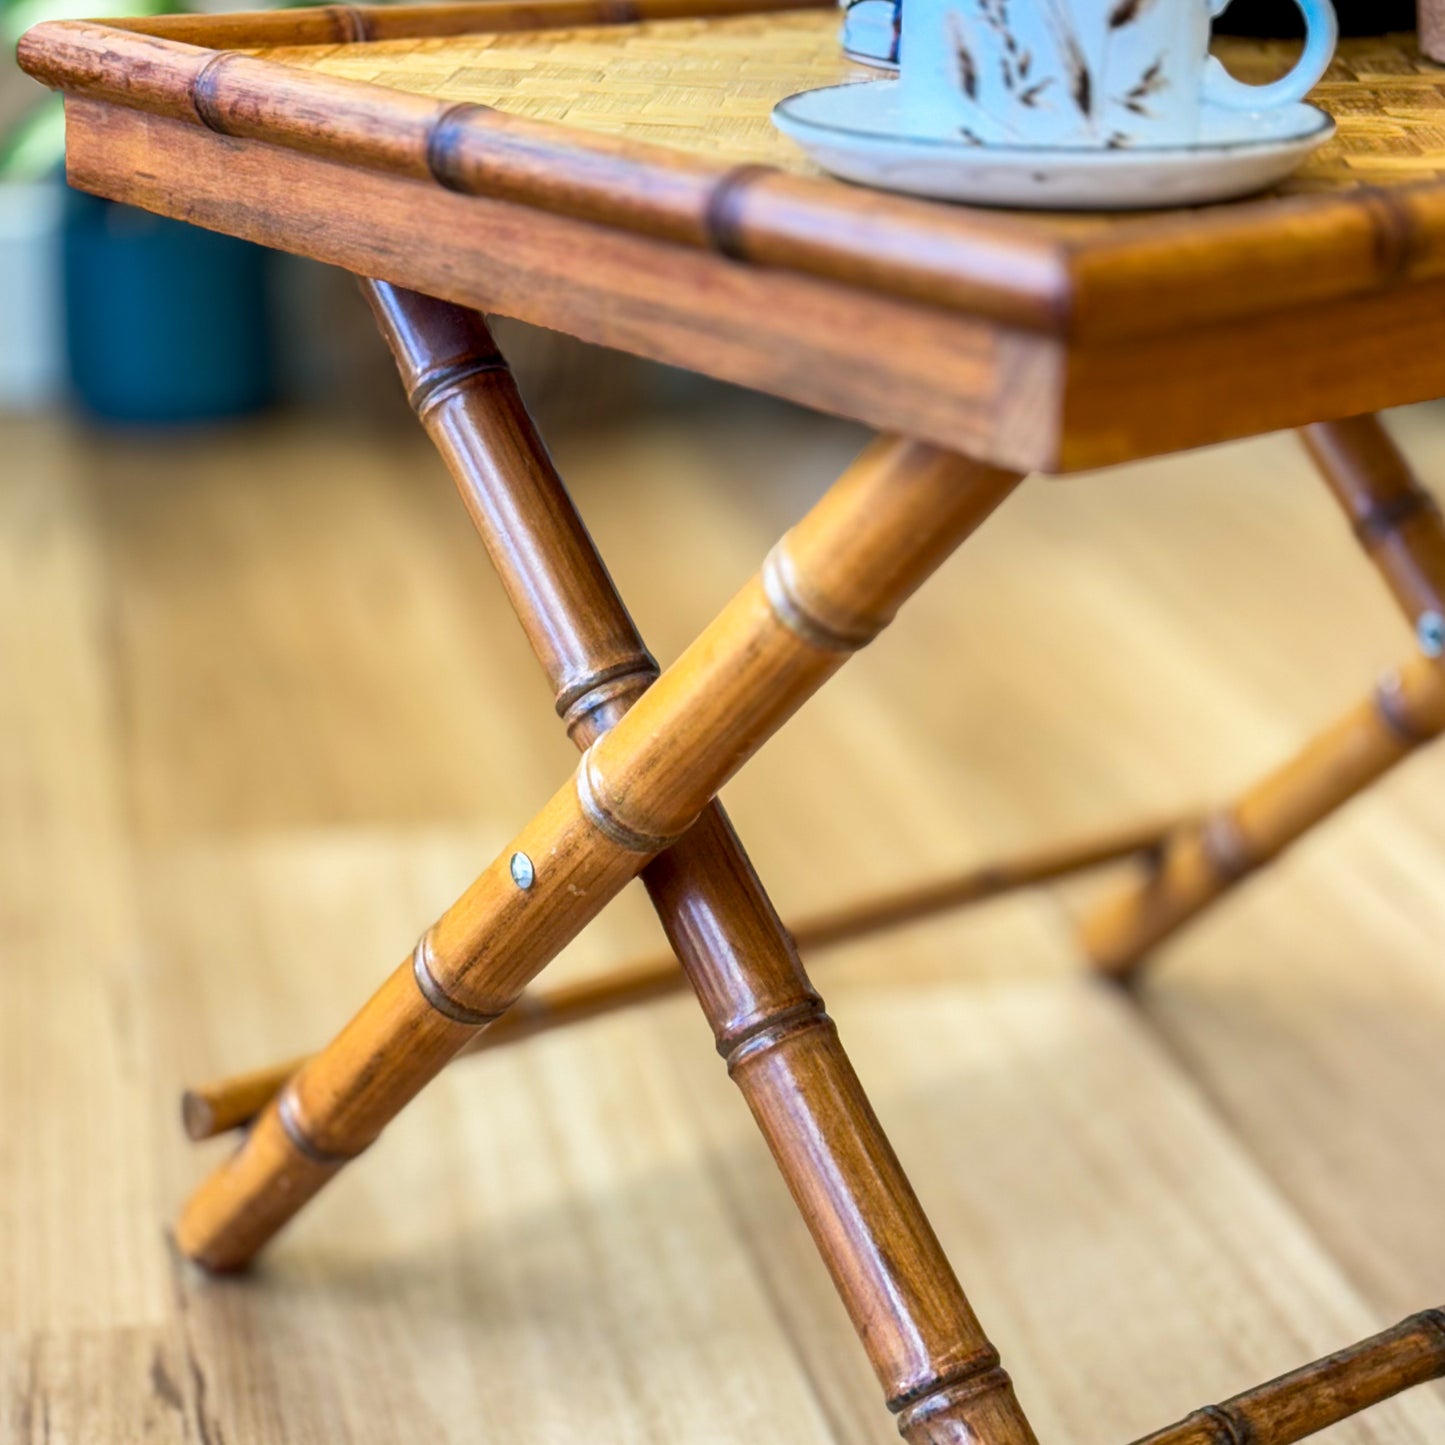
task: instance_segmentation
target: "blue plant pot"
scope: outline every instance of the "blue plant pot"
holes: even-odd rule
[[[251,244],[70,190],[67,194],[63,232],[63,283],[69,381],[76,400],[94,418],[121,424],[156,425],[192,424],[244,415],[265,406],[273,396],[273,347],[267,300],[268,252]]]

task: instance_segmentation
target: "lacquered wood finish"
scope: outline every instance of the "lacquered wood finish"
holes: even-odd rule
[[[1291,1445],[1411,1388],[1445,1376],[1445,1311],[1434,1309],[1425,1311],[1380,1334],[1219,1404],[1200,1410],[1178,1424],[1147,1436],[1135,1445]]]
[[[845,1055],[835,1029],[723,814],[710,811],[689,836],[687,860],[675,849],[656,860],[645,876],[646,885],[704,1009],[732,1078],[745,1096],[852,1318],[907,1439],[1032,1441],[997,1355],[980,1328]]]
[[[1058,364],[1040,333],[994,329],[960,311],[943,316],[885,296],[856,292],[842,299],[823,281],[785,271],[740,266],[723,257],[488,197],[466,197],[417,181],[388,177],[280,148],[234,143],[191,124],[74,97],[68,101],[67,162],[73,184],[148,209],[409,286],[471,308],[516,317],[609,346],[782,395],[807,405],[1028,469],[1053,454],[1049,417],[1040,400],[1054,384]]]
[[[1432,397],[1445,391],[1445,353],[1437,321],[1445,294],[1445,189],[1430,169],[1428,112],[1410,133],[1407,157],[1388,152],[1395,122],[1350,135],[1352,161],[1381,146],[1380,175],[1420,175],[1420,185],[1355,188],[1348,166],[1331,190],[1173,214],[1099,221],[994,215],[916,202],[787,171],[341,78],[235,49],[304,40],[323,49],[407,34],[408,17],[342,10],[278,18],[166,18],[125,29],[68,21],[35,28],[21,45],[23,64],[70,97],[70,180],[79,187],[409,286],[781,395],[1021,470],[1070,471]],[[416,35],[670,15],[717,16],[718,8],[669,0],[666,12],[567,5],[421,8]],[[1393,92],[1382,82],[1331,83],[1330,98],[1348,122],[1362,106],[1388,113]],[[1391,53],[1377,62],[1397,69],[1410,58]]]
[[[458,1028],[475,1030],[505,1010],[527,979],[669,839],[681,839],[644,876],[729,1064],[800,1204],[892,1406],[913,1441],[977,1438],[1026,1445],[1033,1439],[1001,1370],[872,1112],[792,945],[711,794],[808,692],[890,621],[897,606],[1018,480],[901,442],[876,447],[774,551],[762,574],[681,662],[644,692],[657,673],[565,495],[481,318],[374,282],[367,291],[397,358],[414,406],[445,456],[556,693],[558,709],[585,755],[577,777],[445,918],[333,1046],[305,1064],[264,1113],[240,1153],[193,1199],[180,1225],[182,1248],[213,1267],[237,1266],[386,1121],[389,1097],[405,1103],[455,1050]],[[520,852],[535,872],[521,887],[513,863]],[[940,533],[919,524],[939,511],[952,520]],[[730,766],[708,755],[719,747],[734,757]]]
[[[733,261],[788,270],[1052,331],[1062,321],[1068,280],[1058,253],[1043,237],[1033,242],[995,219],[756,166],[746,169],[654,145],[568,128],[479,105],[449,106],[418,96],[133,31],[85,23],[71,28],[34,30],[24,44],[22,62],[37,78],[79,95],[190,123],[239,140],[261,141],[428,183],[462,195],[486,196],[727,256]]]
[[[1008,1383],[871,1109],[795,950],[719,805],[712,803],[679,843],[647,866],[642,876],[678,958],[700,998],[730,1072],[747,1098],[801,1207],[893,1408],[927,1397],[956,1433],[985,1425],[1002,1441],[1032,1440]],[[657,672],[561,484],[480,315],[372,281],[364,286],[413,403],[453,475],[557,698],[557,707],[576,743],[590,752],[650,685]],[[778,582],[767,589],[771,607],[834,652],[852,651],[889,620],[894,599],[915,585],[912,574],[887,573],[870,592],[825,566],[822,548],[807,571],[818,591],[800,593],[789,549],[774,554]],[[792,537],[801,552],[810,542],[805,521]],[[846,594],[845,611],[830,612],[829,598]]]
[[[1435,655],[1415,658],[1397,673],[1383,679],[1371,698],[1357,706],[1234,804],[1198,826],[1178,833],[1148,876],[1098,907],[1083,923],[1081,940],[1096,964],[1111,974],[1126,976],[1142,962],[1147,952],[1445,729],[1445,670]],[[1438,507],[1375,416],[1363,416],[1342,422],[1312,425],[1302,433],[1307,448],[1367,554],[1371,557],[1422,641],[1445,619],[1445,527]]]
[[[1082,946],[1098,967],[1121,978],[1133,972],[1156,946],[1428,742],[1445,732],[1445,674],[1431,661],[1419,657],[1384,679],[1373,693],[1312,740],[1305,749],[1200,826],[1185,829],[1167,843],[1157,867],[1095,908],[1080,925]]]
[[[1376,416],[1368,415],[1339,422],[1309,426],[1300,435],[1358,539],[1417,632],[1438,623],[1441,638],[1434,648],[1435,656],[1445,650],[1445,530],[1437,501],[1424,486]]]

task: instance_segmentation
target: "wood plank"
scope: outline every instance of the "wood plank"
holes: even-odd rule
[[[439,460],[420,433],[366,428],[339,453],[308,430],[280,426],[229,446],[212,435],[176,438],[158,474],[152,446],[119,437],[85,450],[85,496],[106,539],[108,645],[127,684],[125,726],[118,733],[132,828],[148,843],[315,823],[410,826],[495,824],[498,847],[515,821],[549,791],[572,759],[564,736],[550,721],[550,698]],[[296,468],[308,470],[313,483],[297,487]],[[500,771],[489,760],[499,754],[514,762]]]
[[[509,1438],[883,1440],[895,1438],[859,1352],[688,1001],[464,1065],[437,1085],[249,1280],[211,1285],[173,1269],[160,1226],[203,1163],[171,1124],[179,1082],[311,1046],[382,973],[552,778],[557,727],[529,670],[509,667],[504,613],[433,463],[362,431],[277,430],[226,450],[110,448],[87,486],[74,473],[99,459],[7,423],[0,628],[19,689],[0,689],[0,893],[9,988],[0,1020],[6,1126],[0,1292],[0,1438],[119,1440],[224,1438],[286,1441],[472,1439],[482,1418]],[[1442,1296],[1438,1230],[1439,760],[1429,756],[1166,959],[1146,998],[1169,1050],[1122,1003],[1083,980],[1055,903],[1025,900],[864,947],[816,973],[882,1113],[1045,1438],[1112,1445]],[[730,790],[729,803],[781,902],[806,906],[1150,807],[1214,797],[1271,760],[1405,645],[1398,619],[1288,438],[1136,468],[1083,488],[1036,482]],[[558,447],[561,464],[659,655],[675,653],[855,446],[856,432],[747,405],[708,424],[686,417],[635,437],[579,437]],[[1422,1392],[1324,1440],[1400,1445],[1441,1438],[1440,1396]],[[581,973],[656,941],[644,906],[606,914],[563,966]],[[395,695],[451,664],[459,722],[414,719]],[[1427,465],[1445,458],[1437,415],[1406,418]],[[257,742],[246,689],[266,693],[287,724]],[[205,636],[224,637],[236,675],[206,671]],[[467,743],[468,719],[505,730],[506,751]],[[442,729],[430,749],[404,746],[411,727]]]
[[[10,1445],[69,1445],[73,1442],[103,1441],[121,1445],[186,1445],[215,1439],[204,1399],[205,1374],[198,1361],[187,1354],[179,1329],[112,1326],[41,1334],[28,1338],[0,1333],[0,1436]]]
[[[1041,335],[722,258],[496,200],[456,195],[420,181],[351,168],[291,151],[231,140],[192,125],[71,98],[69,177],[80,188],[648,357],[1027,470],[1076,471],[1431,397],[1445,391],[1445,362],[1434,335],[1445,283],[1428,281],[1321,306],[1272,312],[1193,331],[1071,347]],[[419,226],[435,241],[424,249],[410,243]]]
[[[123,832],[122,798],[114,739],[115,701],[106,667],[101,558],[86,517],[69,440],[55,429],[42,429],[8,451],[0,497],[0,676],[0,877],[0,944],[4,973],[0,1038],[0,1329],[99,1329],[156,1323],[165,1317],[170,1285],[155,1255],[160,1204],[151,1165],[150,1043],[139,947]]]
[[[1282,1187],[1370,1299],[1387,1312],[1402,1301],[1445,1298],[1445,1242],[1437,1218],[1445,1161],[1438,1139],[1445,982],[1439,942],[1445,922],[1438,872],[1445,861],[1445,831],[1439,810],[1445,755],[1433,748],[1368,796],[1169,949],[1145,984],[1145,1006],[1258,1158],[1267,1159]],[[1330,577],[1330,608],[1368,622],[1348,643],[1317,659],[1319,679],[1339,698],[1405,631],[1372,568],[1358,557]],[[1392,419],[1402,444],[1436,492],[1445,456],[1437,408]],[[1292,684],[1272,701],[1297,723],[1321,706],[1311,686],[1308,711]],[[1318,597],[1320,567],[1303,551],[1294,569],[1310,568]]]
[[[827,1440],[822,1417],[700,1157],[705,1145],[654,1063],[656,1016],[642,1011],[515,1054],[510,1065],[455,1072],[426,1093],[356,1171],[271,1252],[253,1279],[206,1281],[187,1268],[182,1275],[186,1317],[197,1354],[209,1362],[208,1407],[226,1439],[284,1438],[298,1409],[322,1437],[381,1443],[423,1430],[430,1439],[469,1441],[479,1419],[504,1438],[702,1439]],[[169,1065],[214,1068],[222,1052],[247,1048],[262,1057],[329,1028],[419,921],[456,874],[475,867],[475,851],[454,841],[335,835],[291,843],[160,850],[148,870],[148,919],[155,944],[158,1045]],[[177,1199],[205,1161],[174,1132],[162,1142],[168,1193]],[[697,1045],[700,1024],[685,1001],[680,1013]]]
[[[1196,1407],[1370,1332],[1382,1323],[1183,1076],[1106,984],[1080,980],[895,991],[861,988],[832,996],[833,1011],[883,1119],[1010,1370],[1040,1438],[1100,1445],[1132,1438]],[[831,1402],[839,1439],[884,1445],[888,1423],[868,1411],[871,1387],[787,1200],[744,1119],[726,1107],[719,1073],[680,1033],[668,1056],[714,1150],[712,1162],[822,1396]],[[1445,1401],[1422,1394],[1393,1403],[1327,1438],[1339,1442],[1427,1442],[1445,1428]]]

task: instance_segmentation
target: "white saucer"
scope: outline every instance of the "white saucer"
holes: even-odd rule
[[[773,111],[773,123],[801,146],[820,167],[841,178],[875,187],[939,199],[1022,208],[1093,210],[1145,209],[1205,203],[1254,193],[1290,175],[1312,151],[1334,135],[1335,121],[1314,106],[1302,103],[1255,114],[1206,106],[1200,140],[1184,146],[1102,149],[982,146],[949,135],[908,133],[902,122],[898,79],[882,79],[803,92],[780,101]]]

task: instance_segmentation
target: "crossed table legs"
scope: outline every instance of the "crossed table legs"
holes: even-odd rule
[[[1011,491],[1020,478],[922,445],[893,440],[875,445],[772,553],[767,564],[673,668],[659,678],[546,456],[480,316],[371,282],[366,289],[399,361],[415,407],[444,453],[555,691],[559,713],[585,753],[577,773],[489,867],[330,1046],[306,1064],[256,1122],[243,1146],[189,1201],[176,1231],[183,1252],[216,1269],[241,1266],[481,1028],[505,1011],[527,983],[649,861],[644,878],[728,1062],[823,1253],[906,1436],[916,1442],[977,1439],[996,1445],[1029,1445],[1035,1437],[863,1093],[816,993],[714,796],[725,780],[847,657],[885,627],[900,604]]]
[[[529,421],[508,371],[479,315],[377,282],[363,283],[422,420],[447,461],[555,694],[559,713],[584,755],[576,773],[437,923],[330,1046],[304,1064],[258,1116],[241,1148],[190,1199],[176,1229],[182,1251],[214,1270],[241,1267],[453,1057],[514,1002],[530,980],[639,872],[726,1060],[822,1253],[906,1438],[915,1445],[1030,1445],[1036,1438],[869,1105],[824,1007],[715,797],[722,784],[845,660],[889,624],[898,607],[1010,493],[1021,478],[915,442],[877,442],[835,485],[676,664],[659,676]],[[1229,1440],[1211,1421],[1249,1418],[1261,1445],[1301,1436],[1267,1432],[1271,1421],[1313,1419],[1310,1430],[1445,1369],[1445,1320],[1432,1311],[1355,1351],[1151,1438],[1173,1442]],[[1344,1369],[1351,1387],[1319,1392],[1319,1369]]]

